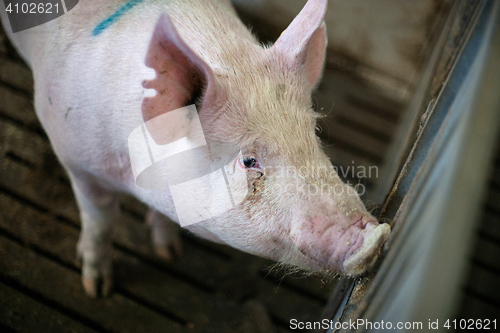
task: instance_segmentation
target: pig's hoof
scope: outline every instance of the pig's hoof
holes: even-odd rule
[[[179,225],[178,225],[166,217],[155,210],[151,209],[146,216],[146,222],[150,225],[152,240],[157,256],[163,260],[169,262],[182,255],[182,244]]]
[[[383,245],[389,236],[391,230],[389,224],[380,224],[374,229],[369,237],[365,241],[361,247],[352,255],[347,258],[346,259],[343,264],[344,271],[349,275],[353,276],[358,275],[363,273],[373,265],[378,257],[378,256]]]
[[[101,278],[82,277],[82,283],[85,291],[88,296],[92,298],[104,297],[108,297],[111,293],[113,288],[113,281],[112,277],[109,276]]]

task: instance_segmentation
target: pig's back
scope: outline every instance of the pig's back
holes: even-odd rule
[[[191,27],[200,25],[197,36],[191,40],[186,41],[197,43],[201,40],[206,40],[205,50],[207,54],[215,54],[210,48],[219,45],[214,38],[213,31],[220,31],[222,35],[233,32],[236,38],[247,37],[253,38],[248,32],[242,30],[239,20],[227,21],[228,25],[237,31],[221,31],[215,20],[222,16],[224,21],[229,14],[235,17],[235,13],[229,0],[159,0],[155,1],[135,0],[92,0],[90,5],[88,1],[85,6],[81,2],[68,13],[54,20],[33,28],[12,34],[8,21],[4,3],[0,3],[0,16],[7,35],[21,55],[30,66],[38,60],[44,60],[42,51],[45,45],[68,44],[78,38],[84,40],[92,35],[105,33],[114,35],[120,32],[132,32],[139,33],[151,30],[161,12],[167,12],[172,16],[181,35]]]

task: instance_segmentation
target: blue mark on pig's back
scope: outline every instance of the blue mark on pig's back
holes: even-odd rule
[[[96,36],[103,32],[105,30],[124,15],[127,12],[131,9],[136,5],[144,1],[145,0],[130,0],[111,15],[98,24],[93,30],[92,32],[92,36]]]

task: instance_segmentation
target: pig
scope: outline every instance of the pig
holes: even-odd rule
[[[318,114],[312,109],[311,94],[320,79],[325,60],[326,28],[323,20],[328,0],[308,0],[302,10],[273,45],[262,45],[240,20],[228,0],[168,0],[151,2],[116,0],[97,0],[90,3],[81,1],[74,9],[54,20],[24,31],[12,33],[4,10],[2,19],[5,29],[14,45],[33,71],[35,86],[34,102],[37,115],[46,131],[57,156],[67,172],[80,210],[81,230],[77,251],[82,260],[82,282],[87,295],[94,297],[108,294],[112,286],[112,225],[121,218],[117,194],[123,192],[133,195],[152,208],[145,218],[151,226],[153,243],[159,256],[169,261],[182,252],[175,204],[168,186],[153,189],[137,186],[132,169],[127,138],[134,129],[153,118],[195,103],[206,141],[231,143],[240,148],[240,155],[227,166],[245,174],[247,192],[242,201],[217,216],[186,226],[187,230],[203,238],[277,261],[304,271],[324,274],[354,276],[365,273],[373,264],[390,233],[390,226],[379,223],[367,210],[355,190],[342,182],[322,148],[315,131]],[[207,203],[219,199],[209,188],[200,190]],[[206,202],[191,202],[194,208]],[[204,161],[193,159],[193,167]],[[191,193],[184,193],[183,199],[188,201]],[[177,126],[174,122],[165,132]]]

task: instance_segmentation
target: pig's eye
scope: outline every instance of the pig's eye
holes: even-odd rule
[[[253,168],[257,166],[258,164],[257,160],[253,157],[246,157],[241,160],[246,168]]]

